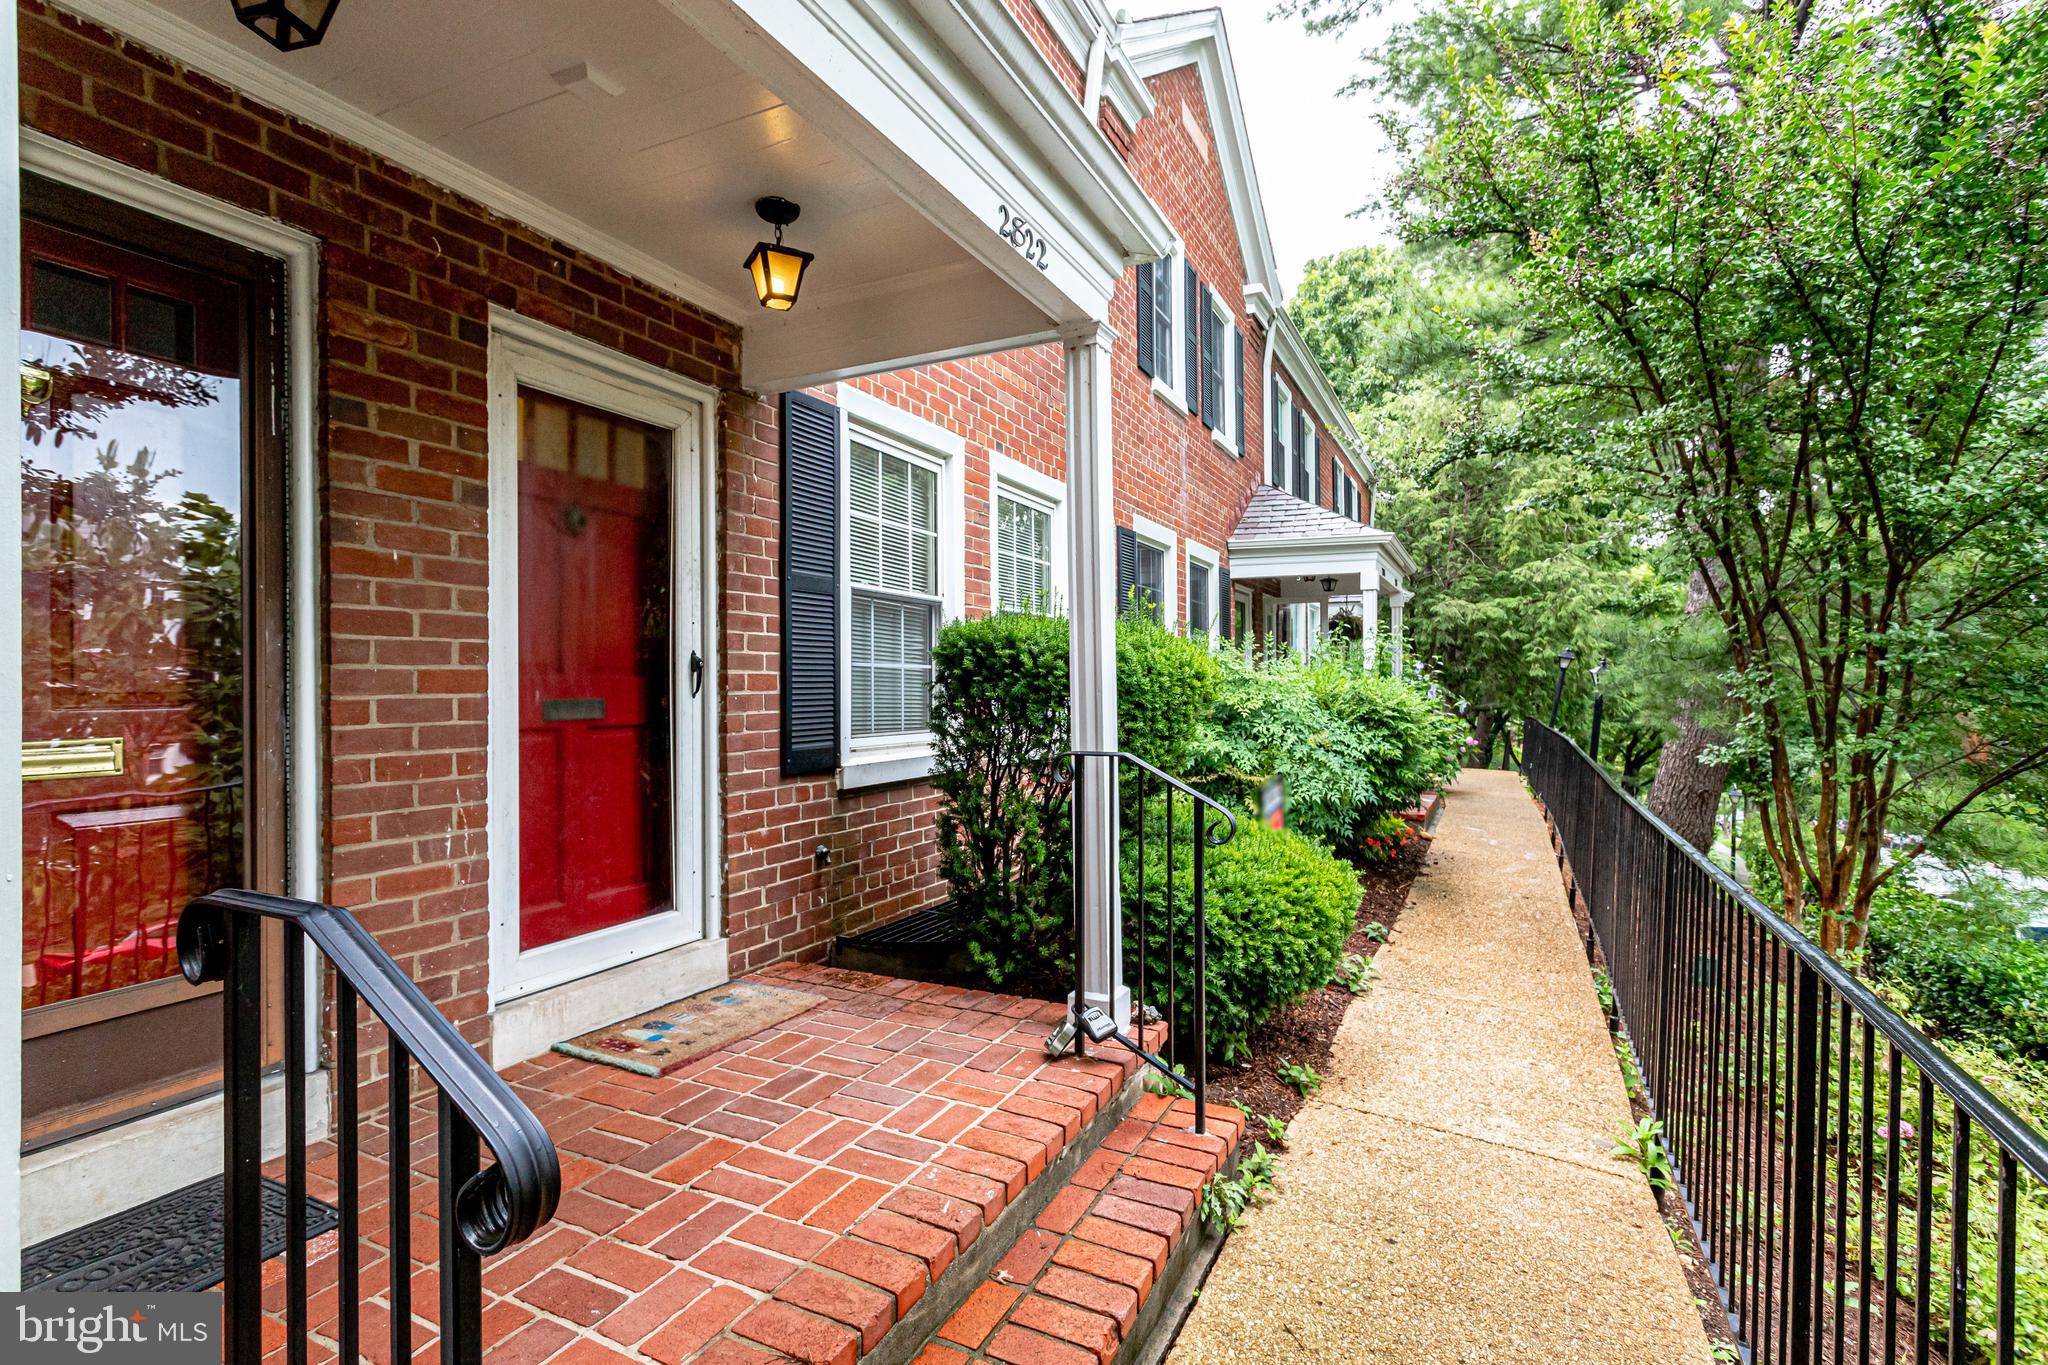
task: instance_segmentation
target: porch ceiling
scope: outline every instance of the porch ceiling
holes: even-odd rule
[[[1124,259],[1146,253],[1144,223],[1083,223],[1095,250],[1039,269],[997,234],[998,215],[956,186],[929,183],[947,168],[913,144],[944,103],[909,84],[915,72],[970,102],[1028,84],[1016,70],[1003,88],[967,65],[973,37],[904,25],[915,37],[877,55],[852,19],[887,25],[890,10],[917,11],[926,0],[885,0],[858,8],[814,0],[778,5],[774,27],[756,18],[756,0],[608,0],[601,8],[536,0],[345,0],[320,47],[281,55],[240,27],[225,0],[76,0],[74,7],[297,115],[683,296],[745,328],[745,383],[763,390],[1050,336],[1060,323],[1098,315]],[[788,241],[817,255],[795,313],[769,315],[754,302],[740,263],[765,230],[751,205],[767,193],[794,199],[804,210]],[[1027,155],[1007,171],[1010,209],[1053,223],[1076,197],[1073,183],[1048,185]],[[973,0],[944,10],[977,12],[985,42],[1005,48],[1014,36]],[[1020,129],[990,112],[972,123],[974,137],[1009,142]],[[971,141],[953,150],[1002,168]],[[836,67],[851,52],[866,69]]]

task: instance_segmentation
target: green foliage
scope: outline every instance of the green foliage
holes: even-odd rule
[[[1983,883],[1944,899],[1894,879],[1879,892],[1870,917],[1866,946],[1868,970],[1905,997],[1914,1011],[1947,1035],[1964,1034],[1991,1048],[2037,1059],[2048,1059],[2048,947],[2015,935],[2021,913],[2009,894],[1994,883]]]
[[[1312,1066],[1287,1059],[1282,1061],[1276,1069],[1276,1076],[1283,1083],[1294,1089],[1304,1099],[1320,1090],[1324,1078]]]
[[[1332,981],[1362,893],[1356,871],[1324,849],[1297,834],[1240,818],[1235,838],[1207,851],[1207,1022],[1211,1054],[1227,1059],[1246,1053],[1251,1033],[1274,1014]],[[1148,801],[1144,817],[1149,857],[1142,869],[1128,844],[1122,865],[1128,955],[1144,951],[1147,1002],[1164,1009],[1170,935],[1176,980],[1184,991],[1193,974],[1193,875],[1186,853],[1193,838],[1193,818],[1183,797],[1174,806],[1176,848],[1180,850],[1170,887],[1159,850],[1166,846],[1165,802]],[[1135,930],[1142,900],[1146,937],[1141,945]],[[1126,981],[1137,984],[1137,963],[1126,966]],[[1221,816],[1207,815],[1211,834],[1221,827]]]
[[[1064,618],[1018,612],[948,623],[935,644],[933,721],[936,743],[933,783],[945,800],[938,818],[941,860],[974,961],[991,984],[1041,992],[1065,989],[1062,975],[1071,965],[1071,773],[1068,759],[1068,623]],[[1129,613],[1118,622],[1119,720],[1123,747],[1175,774],[1183,769],[1189,740],[1214,698],[1216,666],[1204,646],[1169,633],[1146,617]]]
[[[1729,666],[1721,681],[1736,720],[1725,756],[1754,777],[1790,919],[1815,908],[1822,947],[1855,949],[1875,889],[1921,851],[1920,841],[1893,844],[1895,808],[1930,842],[1985,793],[2015,783],[2036,786],[2048,753],[2048,500],[2039,433],[2048,402],[2047,312],[2036,305],[2048,272],[2048,234],[2036,209],[2048,185],[2048,12],[1978,0],[1935,8],[1884,0],[1717,15],[1664,0],[1618,5],[1569,0],[1545,10],[1555,41],[1526,42],[1530,9],[1504,0],[1449,4],[1480,41],[1450,54],[1443,101],[1425,113],[1405,180],[1415,236],[1504,252],[1539,350],[1486,352],[1488,370],[1519,385],[1528,418],[1575,441],[1592,487],[1652,513],[1657,539],[1707,574]]]
[[[1382,944],[1388,941],[1389,931],[1386,923],[1374,921],[1367,924],[1363,930],[1364,935],[1369,941]]]
[[[1646,1117],[1629,1124],[1623,1124],[1614,1144],[1613,1156],[1631,1161],[1644,1173],[1652,1188],[1661,1192],[1674,1187],[1675,1179],[1668,1155],[1662,1141],[1664,1126],[1661,1120]]]
[[[1686,566],[1675,561],[1650,508],[1619,496],[1583,463],[1574,423],[1530,410],[1524,385],[1489,362],[1496,352],[1540,352],[1552,346],[1519,300],[1505,251],[1457,244],[1363,247],[1310,263],[1291,310],[1379,464],[1383,496],[1376,521],[1399,534],[1418,564],[1408,634],[1416,656],[1430,660],[1445,686],[1467,701],[1486,742],[1471,761],[1486,761],[1499,723],[1547,713],[1559,648],[1571,644],[1587,661],[1610,656],[1602,749],[1632,781],[1654,758],[1678,695],[1710,683],[1722,660],[1714,648],[1672,648],[1682,631]],[[1568,677],[1562,720],[1583,736],[1592,697],[1583,666]]]
[[[944,799],[938,819],[940,869],[952,891],[971,956],[993,985],[1051,986],[1071,952],[1070,766],[1067,758],[1068,631],[1064,619],[1018,613],[952,622],[940,632],[934,651],[935,687],[932,717],[937,749],[932,781]]]
[[[1287,1130],[1285,1121],[1275,1116],[1266,1115],[1260,1117],[1259,1121],[1266,1134],[1267,1140],[1276,1148],[1285,1148]]]
[[[1187,772],[1189,747],[1215,699],[1218,685],[1218,666],[1205,643],[1173,633],[1145,613],[1127,612],[1116,622],[1119,744],[1124,750],[1177,777]]]
[[[1333,644],[1308,663],[1286,655],[1251,664],[1232,653],[1220,656],[1220,687],[1210,722],[1195,739],[1189,759],[1203,786],[1228,804],[1250,806],[1275,774],[1284,778],[1288,825],[1331,846],[1352,846],[1379,818],[1412,806],[1424,792],[1455,777],[1465,736],[1461,722],[1435,705],[1413,682],[1364,672],[1356,652]]]
[[[1339,965],[1338,972],[1331,984],[1339,985],[1354,995],[1362,995],[1368,992],[1379,974],[1377,966],[1368,959],[1357,953],[1345,953]]]
[[[1216,1175],[1204,1186],[1198,1210],[1200,1218],[1212,1231],[1226,1233],[1238,1229],[1247,1208],[1263,1202],[1265,1192],[1273,1188],[1278,1163],[1263,1144],[1255,1143],[1252,1152],[1241,1159],[1235,1176]]]

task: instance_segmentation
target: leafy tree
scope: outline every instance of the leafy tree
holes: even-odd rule
[[[1764,842],[1793,920],[1816,914],[1823,947],[1857,947],[1874,893],[1983,798],[2048,766],[2048,462],[2042,457],[2048,369],[2043,357],[2048,38],[2041,9],[1988,3],[1768,8],[1717,19],[1661,0],[1618,6],[1562,0],[1557,41],[1526,42],[1525,11],[1492,0],[1448,7],[1485,40],[1482,58],[1450,53],[1455,79],[1404,181],[1418,235],[1502,250],[1550,345],[1526,356],[1525,423],[1586,421],[1586,462],[1635,501],[1703,583],[1727,646],[1736,725],[1724,753],[1761,788]],[[1915,819],[1920,834],[1886,856],[1895,817]]]
[[[1500,361],[1545,348],[1545,334],[1531,325],[1497,251],[1371,246],[1311,262],[1293,306],[1297,321],[1328,371],[1379,467],[1378,523],[1397,532],[1418,563],[1409,638],[1453,693],[1468,700],[1478,745],[1475,760],[1486,763],[1502,726],[1549,709],[1559,651],[1568,644],[1590,664],[1611,656],[1606,721],[1640,772],[1656,753],[1672,705],[1669,651],[1683,597],[1682,575],[1647,537],[1643,510],[1611,495],[1576,456],[1585,420],[1533,415],[1520,396],[1517,375]],[[1583,669],[1570,676],[1565,718],[1582,736],[1589,722],[1590,689]],[[1693,685],[1718,669],[1687,674]]]

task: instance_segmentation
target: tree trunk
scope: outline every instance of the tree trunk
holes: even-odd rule
[[[1485,710],[1477,712],[1473,729],[1474,753],[1477,768],[1490,767],[1493,738],[1492,712]]]
[[[1703,763],[1701,756],[1726,740],[1702,721],[1703,703],[1689,698],[1679,704],[1675,735],[1664,745],[1647,804],[1650,810],[1702,853],[1710,851],[1720,801],[1727,782],[1727,765]],[[1688,587],[1686,613],[1696,617],[1709,602],[1705,578],[1696,571]]]

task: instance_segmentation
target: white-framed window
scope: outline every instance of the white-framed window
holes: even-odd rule
[[[1213,319],[1214,356],[1205,355],[1205,381],[1211,388],[1215,424],[1210,431],[1215,444],[1233,454],[1239,453],[1237,425],[1239,415],[1235,401],[1236,379],[1232,372],[1236,325],[1225,301],[1212,290],[1207,296]]]
[[[1006,456],[996,455],[992,462],[990,518],[991,536],[991,602],[993,610],[1050,613],[1060,610],[1063,599],[1066,555],[1063,482]]]
[[[929,773],[932,750],[930,719],[933,649],[940,626],[960,615],[964,580],[962,480],[965,439],[859,390],[842,386],[839,397],[844,416],[841,511],[845,560],[842,581],[842,789],[917,778]]]
[[[1256,657],[1256,644],[1255,633],[1252,627],[1254,598],[1251,587],[1241,585],[1233,585],[1233,638],[1248,659]]]
[[[1182,414],[1189,412],[1187,379],[1181,372],[1184,366],[1184,343],[1182,325],[1187,316],[1185,247],[1177,241],[1170,254],[1162,258],[1154,267],[1155,315],[1153,389],[1156,395]]]
[[[1132,524],[1136,546],[1134,585],[1141,601],[1150,600],[1155,618],[1170,628],[1179,616],[1175,605],[1177,594],[1177,536],[1171,528],[1140,515],[1133,515]]]
[[[1219,554],[1190,539],[1187,543],[1187,557],[1186,632],[1190,638],[1203,638],[1213,645],[1220,637],[1221,615],[1225,608],[1220,599],[1221,579]]]
[[[1269,382],[1269,420],[1267,428],[1269,435],[1268,483],[1277,488],[1291,490],[1294,485],[1292,478],[1294,426],[1292,405],[1288,390],[1277,369],[1274,369]]]

